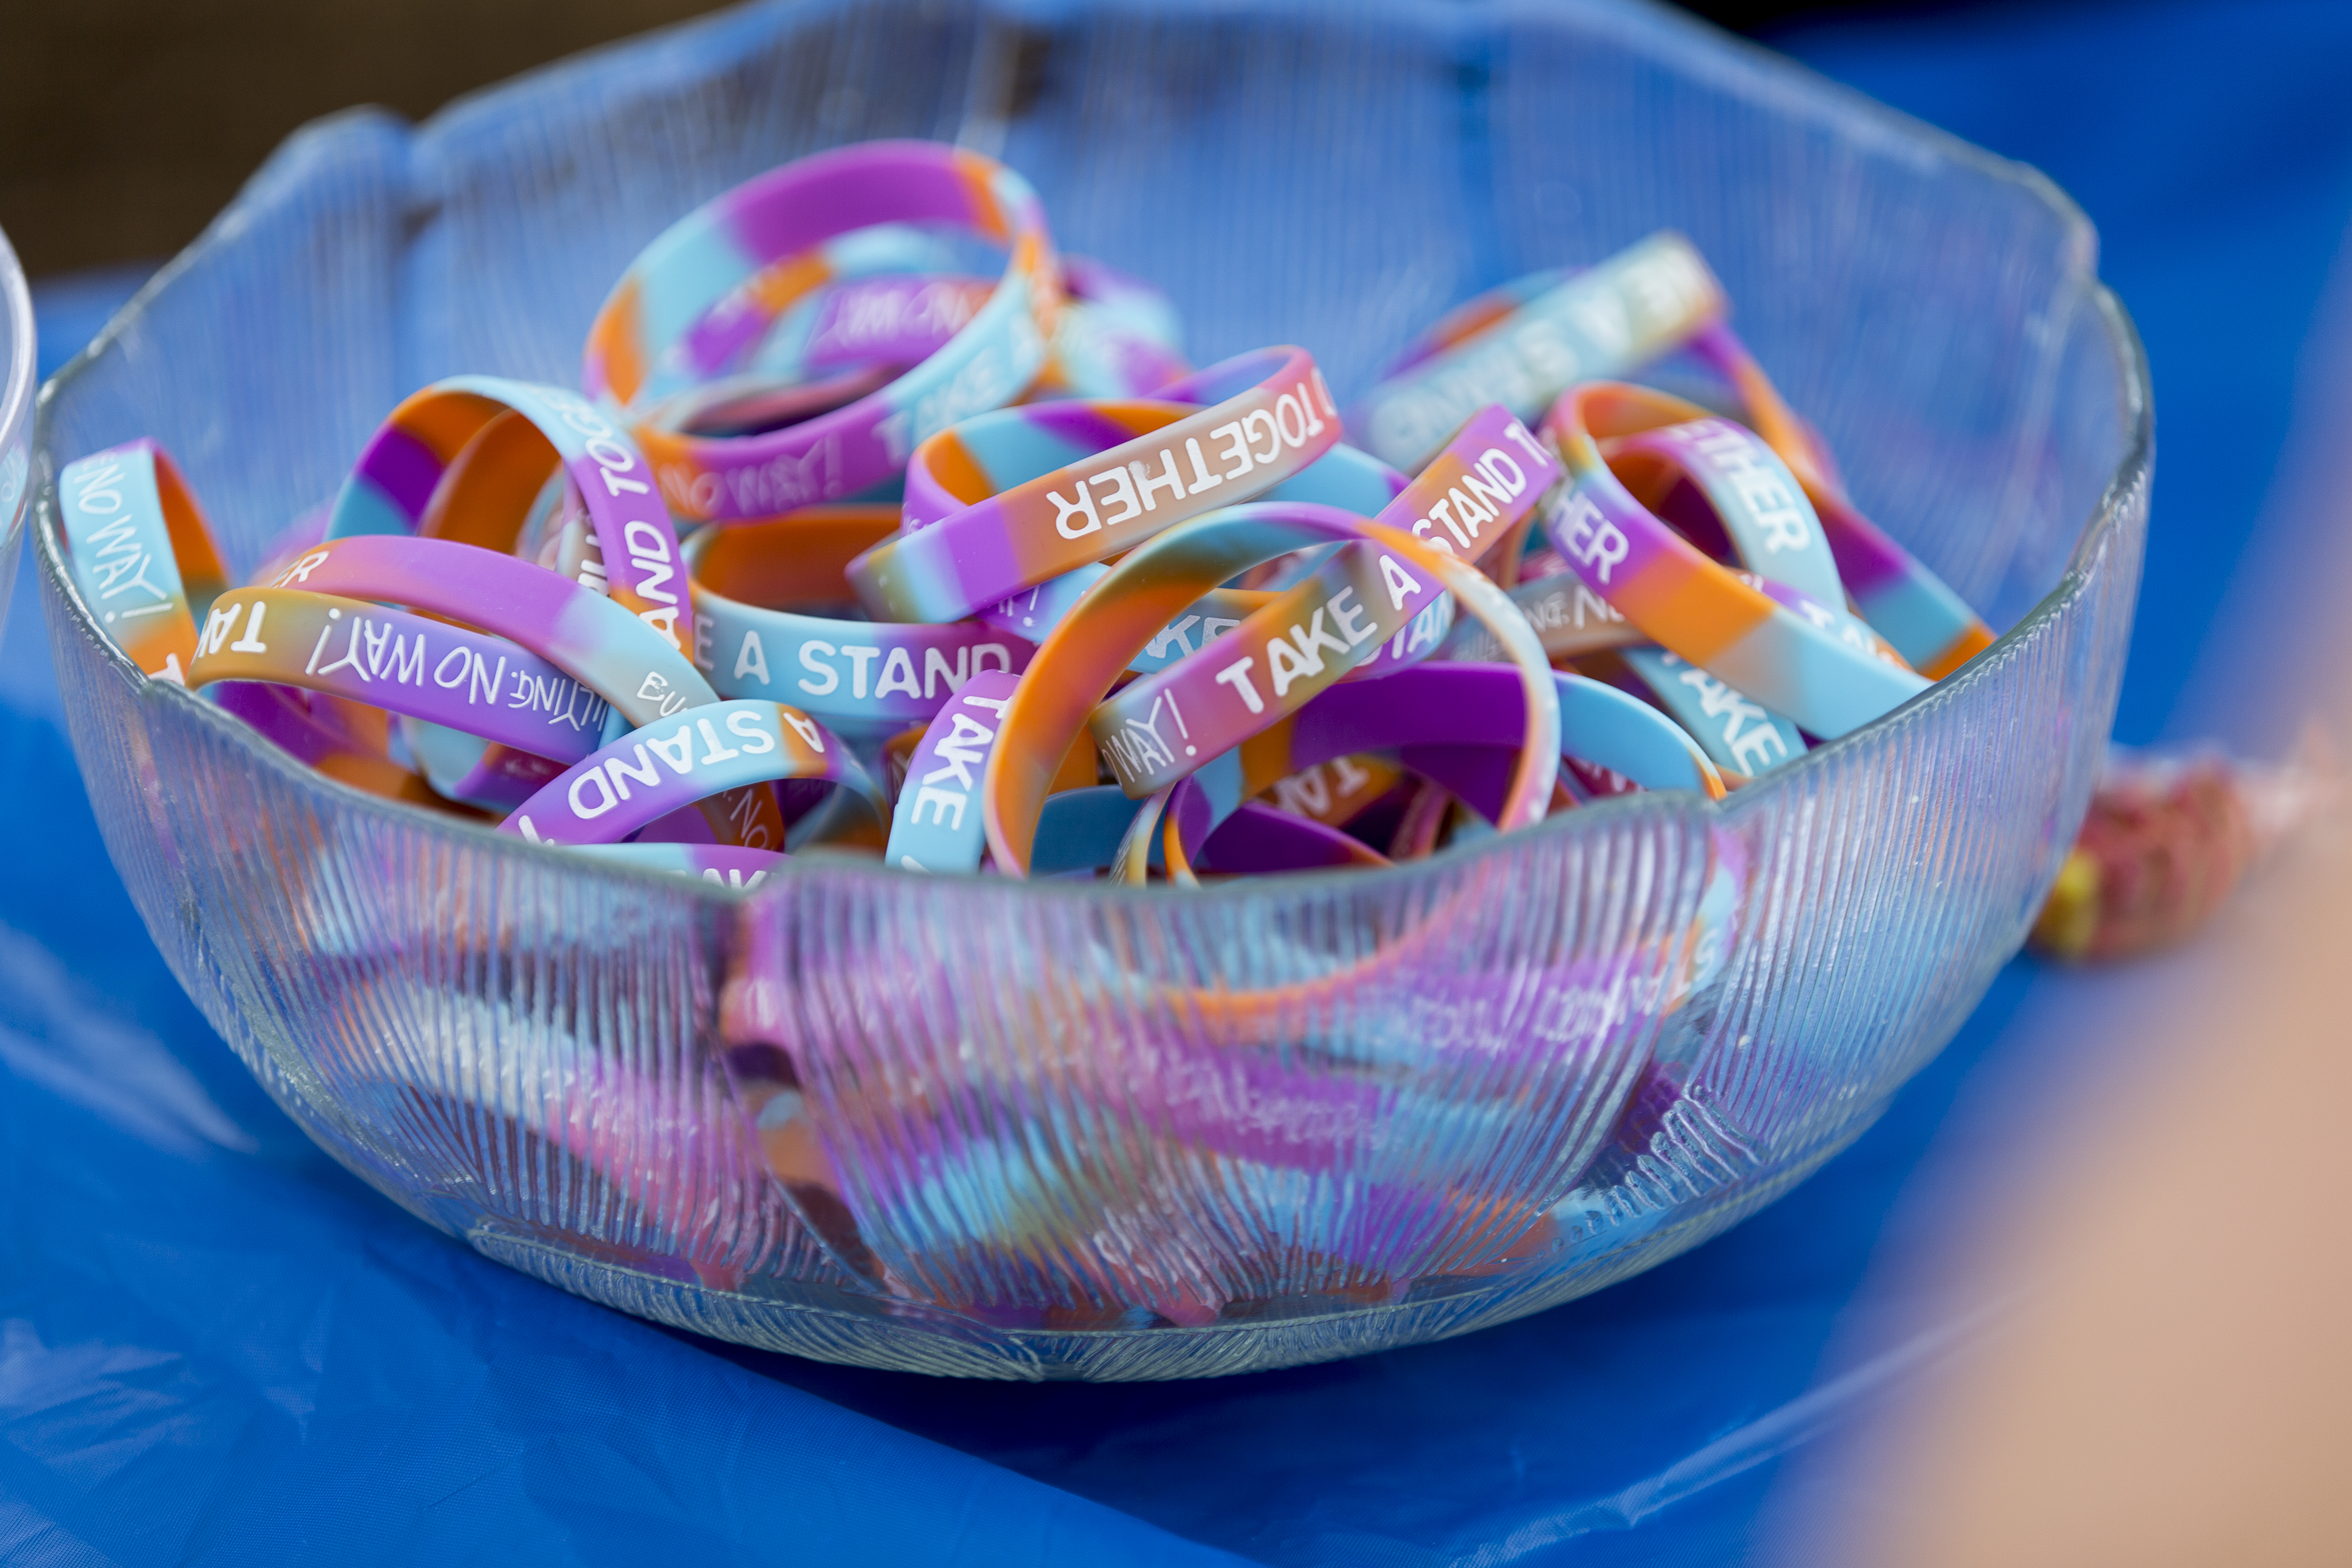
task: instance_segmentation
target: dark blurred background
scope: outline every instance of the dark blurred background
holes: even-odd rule
[[[193,238],[281,138],[305,121],[355,104],[377,103],[419,120],[452,99],[544,61],[721,6],[716,0],[9,0],[8,48],[0,52],[0,222],[32,277],[166,258]],[[1895,6],[1733,0],[1688,7],[1725,26],[1756,34],[1825,15],[1862,15]]]

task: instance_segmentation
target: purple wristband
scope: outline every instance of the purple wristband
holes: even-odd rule
[[[612,599],[679,648],[690,646],[691,616],[674,526],[654,486],[646,461],[626,436],[577,395],[558,387],[484,376],[460,376],[439,382],[403,400],[362,452],[337,499],[328,539],[413,532],[462,457],[471,482],[517,485],[533,490],[547,475],[533,455],[545,455],[539,443],[506,437],[514,426],[501,416],[520,415],[545,441],[575,487],[594,529]]]
[[[360,535],[324,542],[292,563],[273,585],[393,602],[480,627],[530,649],[608,701],[635,726],[718,700],[718,695],[684,655],[613,601],[542,567],[470,545],[404,536]]]
[[[849,565],[848,577],[870,609],[892,619],[940,622],[960,619],[1052,578],[1126,551],[1180,522],[1257,494],[1306,468],[1339,440],[1339,419],[1311,356],[1300,348],[1278,347],[1238,356],[1181,382],[1161,404],[1045,404],[1021,410],[1025,423],[1087,455],[1001,489],[950,429],[926,445],[909,468],[907,531],[862,554]],[[1197,409],[1185,400],[1197,391],[1212,406]]]
[[[898,472],[916,447],[959,419],[1015,398],[1043,366],[1060,300],[1056,264],[1040,202],[1018,174],[978,154],[928,142],[876,142],[816,154],[738,186],[672,226],[636,258],[605,302],[590,331],[583,376],[590,395],[625,409],[635,402],[650,366],[683,339],[694,363],[716,368],[740,356],[770,325],[759,313],[712,310],[768,267],[851,231],[892,223],[958,225],[1007,248],[1008,267],[988,301],[943,349],[893,383],[848,405],[784,428],[736,437],[700,437],[638,424],[634,431],[658,473],[662,497],[678,516],[702,520],[760,517],[859,492]]]
[[[991,670],[1016,672],[1026,667],[1034,644],[975,620],[940,626],[839,618],[745,601],[760,589],[759,552],[794,549],[795,518],[700,531],[685,547],[697,607],[697,661],[716,690],[727,698],[785,700],[847,736],[862,739],[893,732],[929,719],[971,679]],[[835,574],[835,596],[847,593]]]
[[[570,845],[615,843],[673,811],[730,791],[753,792],[754,787],[786,779],[824,779],[859,795],[878,818],[887,813],[879,787],[840,739],[795,709],[771,701],[736,700],[702,707],[633,731],[598,751],[547,784],[501,824],[499,830],[539,842]],[[745,848],[781,848],[781,835],[766,842],[755,825],[740,824],[736,841]]]
[[[1166,668],[1147,675],[1103,702],[1089,721],[1096,738],[1130,795],[1156,791],[1274,723],[1346,675],[1382,661],[1391,672],[1410,651],[1435,648],[1441,635],[1409,643],[1409,625],[1451,597],[1411,564],[1375,545],[1346,544],[1304,582],[1250,616],[1229,637]],[[1507,410],[1491,405],[1475,415],[1418,477],[1374,519],[1446,553],[1475,556],[1519,524],[1562,470]],[[1167,722],[1182,731],[1181,752],[1159,731],[1164,706]],[[1400,657],[1387,658],[1393,638]]]
[[[599,745],[608,710],[605,700],[552,664],[504,639],[351,598],[283,588],[243,588],[225,592],[212,605],[186,679],[191,689],[223,680],[258,680],[324,692],[443,725],[545,758],[569,763],[585,757]]]

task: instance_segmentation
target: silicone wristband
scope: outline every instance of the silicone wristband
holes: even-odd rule
[[[484,376],[460,376],[439,382],[403,400],[364,449],[337,499],[328,532],[329,541],[369,534],[405,534],[415,530],[460,452],[506,411],[520,415],[545,439],[582,498],[598,541],[612,600],[683,649],[693,633],[675,530],[653,486],[646,460],[625,437],[585,401],[561,388]],[[496,459],[520,464],[533,490],[546,476],[529,464],[530,447],[500,441]],[[468,469],[494,467],[487,452],[467,464]]]
[[[1709,419],[1612,439],[1601,447],[1612,473],[1646,506],[1694,498],[1707,514],[1705,526],[1722,536],[1738,564],[1733,576],[1856,649],[1908,672],[1901,655],[1847,608],[1827,549],[1802,543],[1808,534],[1816,542],[1822,538],[1808,503],[1795,493],[1795,481],[1755,436],[1727,422]],[[1690,448],[1678,434],[1695,431],[1716,452],[1729,479],[1683,492],[1677,487],[1689,469]],[[1811,566],[1777,576],[1759,568],[1786,564],[1769,547],[1775,538],[1786,542],[1791,550],[1815,555]],[[1826,602],[1789,579],[1792,576],[1826,577],[1831,596]],[[1700,521],[1685,506],[1677,508],[1676,522],[1685,530]]]
[[[1792,586],[1826,605],[1843,605],[1845,592],[1814,510],[1792,473],[1772,449],[1748,430],[1727,420],[1707,417],[1613,439],[1601,445],[1601,455],[1631,493],[1658,513],[1677,479],[1687,479],[1706,500],[1740,561],[1759,576]],[[1660,470],[1646,487],[1635,469],[1653,463]]]
[[[914,872],[970,871],[977,868],[986,840],[981,816],[973,802],[987,759],[1002,726],[1003,712],[1019,681],[1012,673],[990,671],[976,674],[949,699],[913,751],[893,811],[885,860],[893,868]]]
[[[971,872],[979,868],[986,846],[983,824],[972,800],[1002,723],[1002,713],[1018,682],[1009,675],[994,673],[978,677],[951,700],[916,750],[896,804],[887,860],[895,868],[926,873]],[[1068,791],[1050,795],[1042,810],[1033,875],[1055,874],[1112,866],[1136,812],[1136,803],[1113,787]],[[1241,816],[1250,824],[1231,847],[1218,844],[1220,868],[1276,871],[1365,862],[1354,839],[1340,845],[1336,827],[1299,814],[1281,813],[1290,820],[1308,824],[1312,830],[1286,831],[1283,824],[1256,821],[1244,807]]]
[[[1412,338],[1380,373],[1381,383],[1394,380],[1441,353],[1475,337],[1583,270],[1577,268],[1542,269],[1520,276],[1477,295],[1446,311]]]
[[[976,870],[986,849],[983,828],[971,798],[999,725],[999,703],[1018,683],[1012,676],[992,671],[963,689],[935,721],[914,733],[901,774],[886,858],[898,869],[933,872]],[[1052,785],[1040,831],[1076,837],[1056,854],[1076,857],[1060,869],[1094,869],[1108,861],[1133,803],[1114,822],[1108,807],[1081,805],[1073,797],[1099,794],[1097,756],[1091,741],[1083,736],[1066,754]],[[1124,803],[1127,797],[1114,787],[1106,792]]]
[[[1375,546],[1345,545],[1308,579],[1256,612],[1220,644],[1136,681],[1097,709],[1088,723],[1124,788],[1138,796],[1165,786],[1291,711],[1356,668],[1382,658],[1413,619],[1436,602],[1432,585]],[[1507,411],[1492,405],[1479,413],[1376,520],[1451,555],[1458,543],[1468,558],[1501,541],[1561,475],[1558,465]],[[1159,733],[1161,707],[1184,735],[1181,754]]]
[[[1898,657],[1842,607],[1843,590],[1818,521],[1792,476],[1758,437],[1727,420],[1704,419],[1612,440],[1601,447],[1612,471],[1642,501],[1655,510],[1687,479],[1734,555],[1752,570],[1733,574],[1858,650],[1902,665]],[[1627,650],[1622,662],[1626,674],[1693,734],[1719,766],[1749,779],[1806,750],[1797,728],[1745,695],[1669,651],[1644,648]]]
[[[976,315],[996,286],[988,279],[934,270],[894,270],[851,266],[831,253],[840,241],[770,265],[712,310],[771,321],[755,352],[702,366],[676,351],[650,374],[635,402],[649,421],[664,428],[714,434],[711,425],[767,406],[780,424],[790,407],[789,391],[844,369],[882,370],[882,375],[853,395],[800,411],[799,418],[842,405],[879,387],[942,348]],[[1132,399],[1188,373],[1177,314],[1160,290],[1088,258],[1061,257],[1064,295],[1046,363],[1026,395]]]
[[[1906,673],[1914,673],[1900,653],[1870,626],[1847,610],[1826,605],[1786,584],[1772,582],[1748,572],[1735,571],[1734,575],[1816,626],[1832,634],[1852,649],[1875,658]]]
[[[778,319],[741,374],[698,389],[662,407],[656,422],[679,428],[693,421],[692,405],[730,382],[771,384],[779,380],[797,382],[853,367],[912,366],[941,350],[980,310],[996,286],[989,279],[952,273],[897,272],[831,282]],[[1071,398],[1140,397],[1191,370],[1181,353],[1181,328],[1166,298],[1151,287],[1086,258],[1061,257],[1065,293],[1047,361],[1032,390]],[[793,258],[767,270],[808,277],[807,258]]]
[[[1696,249],[1677,233],[1661,232],[1529,299],[1516,310],[1381,383],[1349,416],[1349,427],[1370,451],[1403,468],[1417,468],[1476,406],[1498,401],[1524,419],[1533,419],[1569,385],[1580,379],[1616,375],[1681,343],[1723,312],[1724,294]]]
[[[1042,384],[1048,390],[1078,398],[1142,397],[1191,371],[1183,356],[1181,321],[1167,297],[1152,286],[1089,258],[1066,254],[1062,260],[1066,302],[1053,342],[1053,353]]]
[[[1813,521],[1808,504],[1796,500],[1794,516],[1788,512],[1794,479],[1723,484],[1698,491],[1714,521],[1746,570],[1734,570],[1732,575],[1855,649],[1908,672],[1910,668],[1893,647],[1843,605],[1844,597],[1824,548],[1819,566],[1826,571],[1832,595],[1825,602],[1787,578],[1759,570],[1775,562],[1766,542],[1775,537],[1793,538],[1793,530]],[[1640,502],[1651,500],[1637,486],[1645,477],[1652,493],[1665,493],[1683,468],[1683,450],[1672,442],[1644,447],[1650,438],[1696,427],[1678,426],[1606,443],[1602,456]],[[1741,437],[1751,456],[1770,457],[1769,450],[1750,434],[1721,421],[1698,421],[1696,426],[1715,425]],[[1625,472],[1628,456],[1637,471],[1648,458],[1656,466],[1647,476]],[[1750,469],[1759,479],[1769,473]]]
[[[1215,404],[1202,410],[1151,405],[1045,405],[1020,411],[1040,430],[1079,419],[1090,437],[1109,418],[1143,434],[998,492],[950,431],[909,467],[908,530],[860,556],[848,569],[849,579],[877,616],[933,622],[957,619],[1079,566],[1127,551],[1174,524],[1258,493],[1300,471],[1339,440],[1339,421],[1312,359],[1304,350],[1278,347],[1240,356],[1190,379]],[[923,526],[932,482],[961,507]]]
[[[553,552],[556,571],[601,593],[608,592],[601,552],[587,531],[587,512],[576,486],[546,437],[526,416],[509,408],[498,411],[467,439],[446,466],[415,528],[418,536],[452,539],[509,553],[521,553],[520,540],[528,539]],[[562,767],[541,757],[406,715],[399,730],[410,755],[439,795],[501,815],[533,793]],[[542,540],[550,523],[557,531]]]
[[[439,795],[502,816],[540,789],[574,758],[550,759],[510,745],[491,743],[458,729],[404,717],[400,732],[410,758]],[[627,728],[607,706],[608,728]]]
[[[696,661],[721,697],[787,700],[850,738],[877,737],[931,717],[970,678],[990,669],[1017,672],[1026,666],[1034,645],[973,620],[937,626],[833,618],[763,605],[840,602],[848,595],[839,572],[843,562],[896,527],[896,512],[885,508],[814,509],[766,522],[703,530],[688,541],[685,551],[697,614]]]
[[[1391,859],[1343,832],[1253,801],[1244,804],[1212,833],[1220,858],[1237,869],[1265,871],[1318,869],[1346,867],[1374,868],[1391,866]],[[1175,786],[1171,785],[1145,798],[1116,849],[1108,871],[1110,879],[1132,886],[1145,886],[1149,863],[1164,864],[1171,882],[1187,889],[1201,885],[1174,820],[1165,817],[1165,807]]]
[[[1897,648],[1906,662],[1931,679],[1939,679],[1991,643],[1994,634],[1948,587],[1853,507],[1818,435],[1789,410],[1777,390],[1727,323],[1719,319],[1703,327],[1682,346],[1730,385],[1744,405],[1748,421],[1790,468],[1811,500],[1843,583],[1866,621]],[[1528,274],[1456,308],[1422,334],[1385,372],[1392,378],[1489,328],[1575,274],[1571,269]]]
[[[1545,423],[1575,483],[1544,519],[1550,542],[1580,576],[1654,640],[1816,735],[1832,739],[1870,721],[1927,689],[1921,678],[1857,651],[1714,563],[1637,502],[1602,459],[1596,440],[1706,417],[1706,411],[1677,398],[1617,382],[1580,384],[1560,399]]]
[[[290,565],[273,584],[392,602],[466,623],[519,644],[606,700],[628,724],[641,726],[719,699],[688,658],[623,606],[557,574],[494,552],[446,541],[396,535],[362,535],[323,542]],[[704,807],[714,829],[730,842],[762,847],[782,845],[784,825],[772,790],[733,792]]]
[[[632,417],[669,429],[682,428],[685,405],[719,388],[771,389],[806,378],[814,342],[837,295],[877,277],[955,274],[957,247],[943,236],[905,224],[883,224],[841,232],[804,250],[773,258],[728,285],[714,276],[702,283],[721,289],[699,315],[677,327],[642,368],[641,379],[628,399]],[[839,322],[852,341],[864,331],[856,305],[848,305],[849,319]],[[901,370],[893,369],[876,387],[895,380]],[[993,286],[979,279],[983,298]],[[952,330],[940,335],[939,346],[952,337]]]
[[[1276,808],[1335,827],[1344,828],[1407,782],[1405,771],[1390,757],[1375,752],[1359,752],[1305,767],[1275,782],[1269,793]]]
[[[320,691],[429,721],[560,762],[577,762],[599,746],[609,707],[605,700],[549,662],[504,639],[351,598],[285,588],[242,588],[222,594],[208,616],[186,679],[192,689],[220,680],[263,681]]]
[[[1399,749],[1408,765],[1436,777],[1495,821],[1509,808],[1502,791],[1482,787],[1481,779],[1494,777],[1507,785],[1507,771],[1490,775],[1482,765],[1495,756],[1512,762],[1528,726],[1524,681],[1500,665],[1428,664],[1378,683],[1334,686],[1280,725],[1270,728],[1183,781],[1171,795],[1169,812],[1189,857],[1244,803],[1299,771],[1358,751]],[[1592,679],[1565,672],[1549,672],[1551,699],[1560,713],[1559,749],[1622,773],[1647,790],[1689,790],[1720,800],[1728,793],[1720,773],[1697,745],[1670,719],[1633,697]]]
[[[1335,828],[1255,802],[1246,802],[1220,823],[1201,854],[1219,871],[1264,872],[1383,863],[1381,858]],[[1114,786],[1091,786],[1055,793],[1044,805],[1031,870],[1032,878],[1086,876],[1107,870],[1124,875],[1118,860],[1142,805]],[[919,868],[932,875],[980,871],[986,846],[977,813],[963,819],[966,826],[926,836],[930,855]],[[1160,840],[1150,839],[1150,865],[1162,864]]]
[[[771,871],[791,859],[780,851],[719,845],[673,843],[627,843],[624,844],[587,844],[570,847],[579,853],[646,869],[667,871],[709,882],[734,891],[751,891],[761,884]]]
[[[1328,508],[1293,504],[1232,508],[1178,533],[1159,536],[1130,552],[1046,640],[1014,695],[983,778],[983,818],[994,863],[1008,874],[1025,875],[1043,800],[1062,754],[1084,729],[1090,711],[1154,627],[1206,587],[1259,561],[1313,544],[1364,539],[1384,547],[1392,561],[1391,596],[1450,591],[1506,641],[1530,691],[1528,731],[1505,820],[1509,827],[1541,819],[1559,767],[1557,710],[1540,647],[1500,591],[1466,563],[1422,544],[1409,533]]]
[[[1571,658],[1646,644],[1648,637],[1571,572],[1563,571],[1524,582],[1507,590],[1509,597],[1537,632],[1549,658]],[[1476,622],[1462,622],[1435,658],[1445,661],[1492,662],[1506,658],[1500,645]]]
[[[707,439],[740,439],[830,414],[883,390],[927,355],[919,343],[903,338],[881,341],[893,328],[919,331],[911,321],[860,321],[861,312],[908,305],[901,290],[887,287],[899,279],[864,279],[837,287],[849,297],[839,300],[832,289],[803,308],[813,319],[836,308],[848,314],[825,345],[813,340],[809,321],[792,338],[803,353],[823,352],[826,363],[779,364],[764,351],[751,368],[676,392],[640,416],[638,426]],[[866,341],[892,353],[890,359],[834,363]],[[794,321],[790,315],[776,330],[781,337]]]
[[[712,365],[766,331],[766,322],[710,311],[734,289],[772,261],[801,254],[848,231],[887,221],[958,224],[1007,248],[1008,265],[992,298],[948,345],[905,375],[853,404],[786,428],[740,437],[695,437],[637,424],[636,433],[658,475],[662,497],[677,514],[696,519],[759,517],[857,492],[892,476],[920,443],[961,419],[1013,398],[1041,369],[1059,304],[1057,272],[1041,205],[1026,181],[987,158],[935,142],[878,142],[815,154],[736,187],[674,225],[634,261],[599,312],[589,334],[583,379],[589,395],[626,409],[637,400],[648,366],[675,341],[687,338],[697,364]]]
[[[956,274],[897,273],[857,279],[833,285],[820,295],[793,369],[803,375],[877,364],[914,366],[941,350],[979,314],[996,287],[990,279]]]
[[[844,742],[790,705],[739,700],[691,710],[673,719],[643,727],[602,748],[551,782],[499,825],[499,831],[541,842],[569,845],[616,842],[681,806],[786,779],[824,779],[857,795],[879,819],[888,809],[880,790]],[[738,840],[744,848],[778,848],[782,838],[763,839],[756,825]]]
[[[72,574],[83,598],[127,658],[148,676],[183,683],[197,641],[196,618],[205,616],[227,582],[206,521],[175,465],[155,442],[142,438],[75,461],[63,469],[58,481],[62,521]]]
[[[271,585],[392,603],[465,623],[520,645],[606,700],[634,726],[719,700],[688,658],[611,600],[542,567],[473,546],[407,536],[362,535],[324,542],[289,565]]]
[[[1694,354],[1717,370],[1738,393],[1751,426],[1790,468],[1813,504],[1843,581],[1866,621],[1891,643],[1907,663],[1932,680],[1948,674],[1994,641],[1994,633],[1948,586],[1852,505],[1818,437],[1790,410],[1767,374],[1728,327],[1718,321],[1696,335],[1689,345]]]
[[[1367,516],[1381,512],[1408,484],[1404,476],[1368,454],[1339,443],[1292,477],[1263,492],[1259,500],[1324,504]],[[1045,436],[1023,409],[975,416],[954,432],[967,454],[988,454],[992,482],[1001,485],[1012,476],[1027,477],[1087,455],[1089,449],[1070,443],[1085,432],[1076,416],[1058,421],[1055,436]],[[1221,588],[1205,595],[1168,624],[1129,667],[1139,671],[1158,669],[1193,651],[1192,634],[1197,626],[1202,646],[1271,600],[1271,593],[1251,588]],[[1099,563],[1076,568],[980,612],[981,618],[1007,632],[1038,642],[1109,569]],[[958,504],[935,487],[920,464],[909,468],[909,489],[924,487],[933,510]],[[1112,423],[1096,433],[1099,447],[1121,439],[1123,427]],[[1066,404],[1055,414],[1077,408]]]
[[[1790,724],[1704,670],[1661,648],[1634,648],[1623,653],[1625,666],[1720,767],[1750,778],[1806,751],[1802,738]]]

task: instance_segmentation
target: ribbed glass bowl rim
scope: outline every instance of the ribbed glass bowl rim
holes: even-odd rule
[[[0,230],[0,313],[5,313],[9,353],[4,378],[0,378],[0,452],[11,450],[24,438],[28,422],[35,418],[37,382],[36,321],[27,280],[5,232]],[[0,519],[0,530],[6,528],[5,519]]]
[[[2061,614],[2148,479],[2154,456],[2152,384],[2143,343],[2126,310],[2094,273],[2093,226],[2070,196],[2038,168],[2001,158],[1775,56],[1772,62],[1817,91],[1839,95],[1895,138],[1920,142],[1990,178],[2020,187],[2055,213],[2067,235],[2068,268],[2103,329],[2122,376],[2120,416],[2131,425],[2125,449],[2056,585],[1984,653],[1890,713],[1835,741],[1817,746],[1721,803],[1702,803],[1715,813],[1756,812],[1895,720],[1959,702],[1979,684],[2002,678],[2005,651]],[[64,559],[49,441],[57,399],[126,334],[178,275],[217,248],[237,243],[242,194],[201,236],[147,283],[89,344],[39,390],[34,449],[41,478],[36,532],[43,569],[84,639],[142,701],[179,706],[225,741],[313,797],[317,809],[356,812],[440,838],[453,849],[527,858],[535,870],[548,869],[551,852],[473,823],[374,796],[305,767],[250,727],[171,682],[146,680],[101,629],[76,588]],[[1064,880],[1023,881],[986,875],[919,878],[942,905],[982,887],[995,895],[1017,887],[1028,897],[1051,900],[1260,899],[1276,892],[1307,898],[1329,889],[1372,890],[1381,880],[1441,876],[1485,854],[1510,851],[1542,837],[1604,831],[1620,816],[1659,797],[1635,795],[1552,816],[1531,828],[1384,871],[1331,869],[1241,879],[1189,890]],[[611,879],[723,905],[754,897],[704,880],[580,857],[565,857],[566,876]],[[866,880],[902,895],[911,879],[874,862],[827,856],[789,859],[770,877],[772,886],[807,875]],[[0,239],[0,291],[14,281],[11,309],[21,303],[28,322],[19,357],[30,353],[29,304],[13,258]]]

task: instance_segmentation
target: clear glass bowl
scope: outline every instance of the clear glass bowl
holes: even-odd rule
[[[1277,6],[1204,13],[1174,2],[1013,10],[920,2],[754,8],[562,65],[457,106],[421,130],[362,110],[309,128],[44,396],[38,438],[45,600],[79,758],[116,864],[184,985],[291,1117],[392,1199],[494,1258],[615,1307],[702,1332],[829,1360],[1011,1379],[1199,1376],[1335,1357],[1473,1330],[1598,1289],[1696,1244],[1780,1194],[1856,1135],[1956,1028],[2021,940],[2084,811],[2114,710],[2141,557],[2152,451],[2147,373],[2129,321],[2095,279],[2090,226],[2051,184],[1686,20],[1645,7]],[[463,370],[572,381],[592,310],[636,247],[698,201],[817,147],[883,133],[958,139],[1003,156],[1038,184],[1063,242],[1169,286],[1202,361],[1269,341],[1312,345],[1344,398],[1408,332],[1474,290],[1525,270],[1594,258],[1664,225],[1693,235],[1730,288],[1750,344],[1835,445],[1859,501],[2008,630],[1996,647],[1901,710],[1714,807],[1692,796],[1624,800],[1407,870],[1269,879],[1190,894],[939,879],[804,863],[749,899],[560,857],[361,795],[303,770],[176,686],[142,682],[102,640],[59,567],[52,476],[70,458],[142,434],[166,443],[205,498],[235,562],[331,490],[378,419],[411,387]],[[1734,898],[1695,971],[1687,938],[1711,880]]]
[[[31,443],[33,436],[37,353],[35,322],[27,282],[5,233],[0,233],[0,636],[5,636],[25,531],[23,524],[28,510]]]

